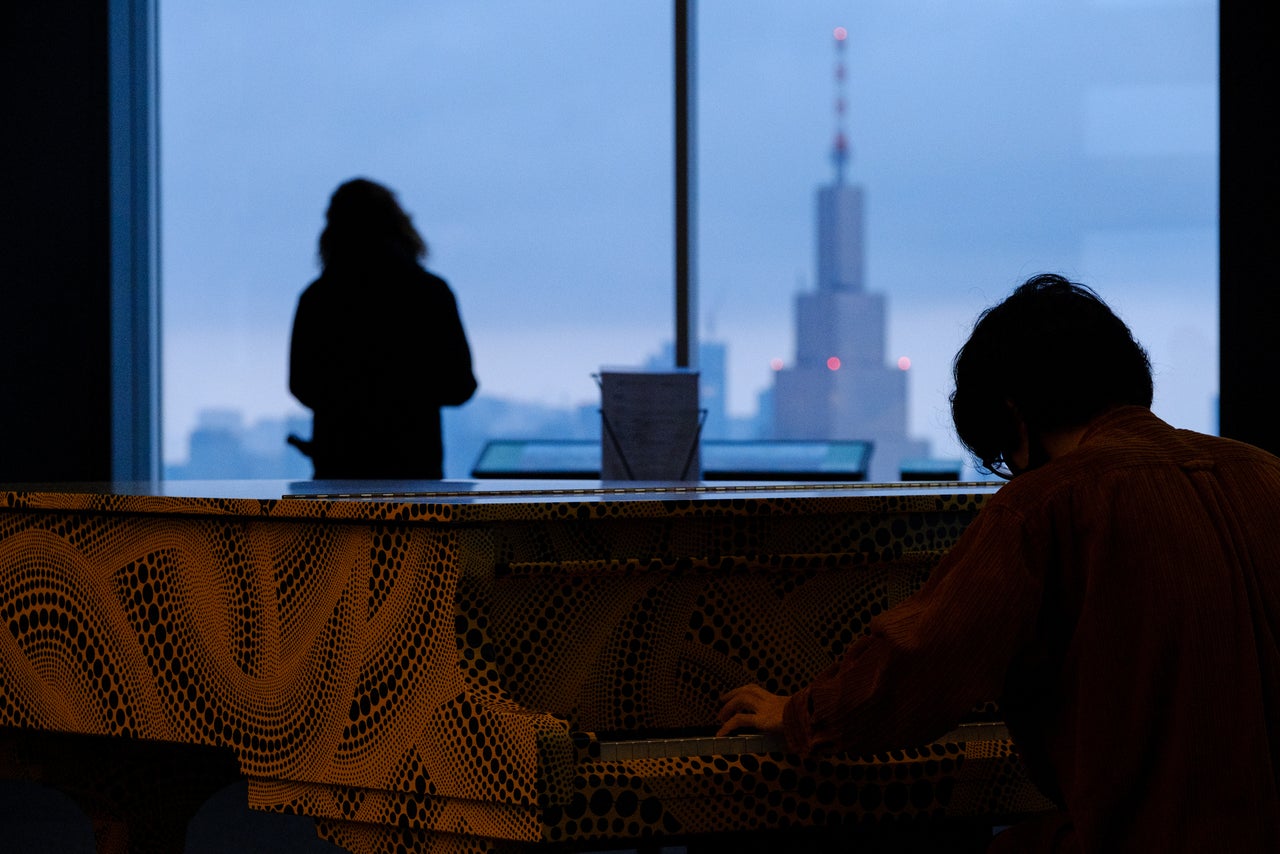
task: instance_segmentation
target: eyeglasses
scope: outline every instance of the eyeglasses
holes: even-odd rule
[[[984,466],[992,473],[1003,480],[1011,480],[1017,473],[1014,467],[1000,454]]]

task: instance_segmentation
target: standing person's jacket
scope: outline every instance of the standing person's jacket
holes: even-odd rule
[[[444,475],[440,407],[467,402],[477,388],[470,351],[453,294],[445,281],[406,257],[392,256],[365,263],[332,264],[300,295],[291,340],[289,387],[294,396],[314,413],[310,450],[317,479],[439,479]]]

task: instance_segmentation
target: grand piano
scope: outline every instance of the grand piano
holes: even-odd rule
[[[878,755],[802,759],[760,736],[711,739],[721,692],[754,680],[785,694],[801,686],[865,631],[870,618],[913,592],[995,488],[984,484],[473,482],[219,482],[0,488],[0,708],[0,774],[41,780],[69,791],[94,815],[100,850],[167,851],[202,796],[223,779],[245,778],[251,808],[314,817],[319,835],[352,852],[598,850],[714,839],[720,834],[839,827],[885,830],[941,822],[1003,823],[1051,806],[1027,779],[993,703],[936,742]]]

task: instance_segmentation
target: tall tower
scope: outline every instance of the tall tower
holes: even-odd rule
[[[835,173],[832,185],[819,189],[817,201],[818,242],[817,275],[819,290],[849,291],[859,293],[863,291],[863,193],[861,187],[845,184],[845,171],[849,158],[849,144],[845,129],[847,106],[845,91],[847,74],[844,59],[847,31],[839,26],[834,32],[836,52],[835,74],[835,128],[831,153]]]
[[[906,372],[886,365],[886,300],[883,294],[867,292],[864,279],[864,192],[861,186],[845,182],[845,173],[849,158],[849,145],[844,126],[846,116],[844,51],[848,33],[842,27],[835,30],[836,129],[831,155],[836,174],[831,184],[818,188],[816,200],[816,290],[796,296],[796,352],[794,364],[776,372],[774,396],[774,437],[785,439],[860,439],[873,441],[870,478],[879,481],[898,480],[903,459],[928,455],[927,443],[907,438]]]

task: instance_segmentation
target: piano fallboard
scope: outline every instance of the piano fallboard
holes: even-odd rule
[[[709,726],[723,690],[754,680],[785,693],[805,683],[863,632],[870,618],[915,590],[994,488],[975,484],[506,484],[488,481],[403,484],[178,484],[0,490],[0,607],[10,632],[0,634],[0,724],[8,728],[219,748],[233,755],[255,808],[312,815],[322,834],[353,851],[484,850],[501,845],[648,838],[886,818],[1011,814],[1043,808],[1002,731],[983,729],[889,756],[802,760],[763,744],[747,752],[660,756],[591,743],[590,732],[633,733]]]

